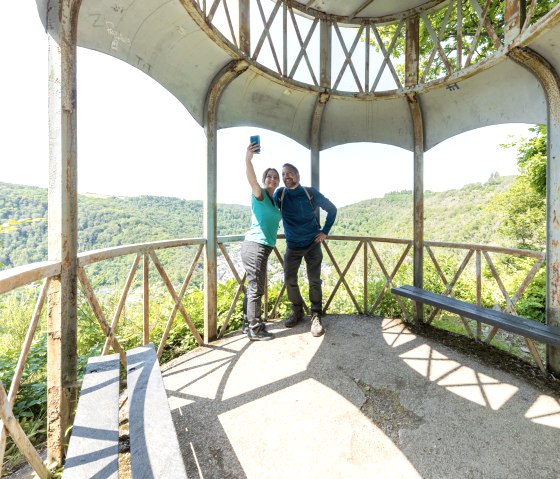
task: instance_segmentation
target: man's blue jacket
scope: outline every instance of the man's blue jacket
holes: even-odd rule
[[[314,208],[309,199],[303,187],[299,185],[294,189],[284,188],[285,192],[282,201],[282,217],[287,246],[292,249],[297,249],[306,248],[310,246],[319,232],[328,235],[335,220],[337,212],[336,206],[316,189],[312,187],[307,187],[308,190],[316,207],[323,209],[328,214],[322,229],[317,219]],[[274,194],[274,201],[279,208],[279,198],[283,188],[278,188]]]

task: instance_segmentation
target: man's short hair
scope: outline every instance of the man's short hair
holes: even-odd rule
[[[289,163],[285,163],[282,167],[283,168],[288,168],[292,170],[297,174],[299,174],[299,170],[294,165]]]

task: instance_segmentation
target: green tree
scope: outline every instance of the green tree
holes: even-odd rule
[[[491,207],[501,212],[502,222],[498,230],[500,234],[515,241],[515,246],[520,248],[541,250],[544,246],[546,235],[546,216],[545,199],[532,188],[527,176],[521,174],[515,181],[511,188],[505,192],[497,195],[491,203]]]
[[[483,11],[485,7],[485,2],[473,2],[468,0],[461,2],[461,19],[459,24],[457,1],[448,2],[441,8],[426,13],[427,22],[421,19],[419,27],[419,45],[420,69],[421,75],[427,67],[425,82],[450,75],[444,62],[439,53],[432,54],[436,45],[433,35],[437,36],[441,48],[445,54],[446,61],[454,72],[457,68],[457,53],[459,46],[457,39],[459,28],[461,32],[461,53],[463,67],[470,55],[470,64],[475,64],[496,52],[495,37],[503,44],[504,34],[504,22],[505,0],[491,0],[488,6],[485,24],[479,29],[480,19],[478,11]],[[560,0],[540,0],[536,3],[531,19],[532,23],[542,17],[557,4]],[[379,33],[387,50],[398,30],[398,23],[379,27]],[[391,54],[393,58],[404,58],[406,39],[401,30],[395,41]],[[404,79],[404,60],[396,68],[400,78]],[[371,43],[379,51],[376,41],[372,38]]]
[[[528,183],[535,192],[543,198],[546,198],[546,175],[547,153],[547,129],[545,125],[538,125],[529,129],[534,135],[530,138],[511,143],[511,147],[517,148],[518,152],[517,163],[522,175],[526,176]]]
[[[506,148],[517,148],[517,162],[520,173],[510,189],[502,193],[496,195],[490,205],[502,218],[502,222],[498,231],[503,235],[514,240],[517,247],[533,249],[543,249],[546,241],[546,182],[547,140],[546,127],[542,124],[529,129],[534,135],[502,146]]]

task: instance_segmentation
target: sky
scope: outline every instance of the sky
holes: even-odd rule
[[[151,78],[125,63],[103,54],[78,48],[78,193],[121,196],[154,195],[203,200],[205,196],[206,142],[204,132],[178,100]],[[4,66],[0,80],[0,152],[0,182],[48,187],[48,128],[47,39],[33,0],[19,0],[3,5],[4,19],[17,18],[17,22],[4,22],[0,32],[0,49]],[[390,191],[413,190],[413,156],[411,152],[389,145],[358,143],[329,148],[321,153],[320,191],[339,207],[383,195]],[[515,149],[503,149],[499,145],[529,135],[527,124],[508,124],[483,128],[464,133],[439,144],[424,154],[424,186],[426,190],[439,191],[459,188],[468,183],[486,182],[494,171],[503,176],[517,173]],[[300,168],[302,185],[310,185],[310,152],[293,140],[268,130],[242,127],[220,130],[218,134],[218,203],[249,205],[251,192],[245,176],[244,157],[250,135],[261,134],[262,153],[254,161],[257,177],[267,167],[280,168],[287,160]]]

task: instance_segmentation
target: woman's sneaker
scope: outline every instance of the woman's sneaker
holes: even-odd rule
[[[257,328],[254,329],[249,326],[247,334],[249,340],[254,341],[263,341],[270,340],[274,337],[272,333],[268,332],[264,324],[260,324]]]
[[[311,322],[311,332],[312,336],[317,337],[321,336],[324,332],[324,328],[321,321],[320,315],[317,313],[312,313]]]

